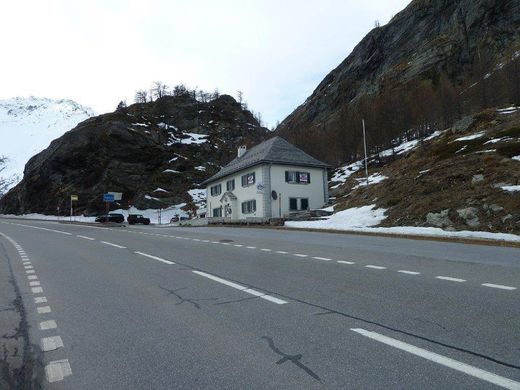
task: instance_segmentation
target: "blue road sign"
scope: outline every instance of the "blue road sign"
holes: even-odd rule
[[[114,202],[114,196],[113,194],[109,194],[107,193],[103,195],[103,201],[108,202]]]

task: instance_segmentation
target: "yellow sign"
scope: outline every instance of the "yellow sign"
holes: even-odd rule
[[[71,195],[71,201],[78,201],[78,195]]]

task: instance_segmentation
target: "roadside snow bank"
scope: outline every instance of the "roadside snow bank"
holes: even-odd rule
[[[337,213],[329,217],[325,220],[311,221],[289,221],[284,224],[288,227],[346,231],[376,233],[382,233],[400,235],[435,237],[451,237],[460,238],[481,239],[499,241],[520,242],[520,236],[515,234],[484,232],[485,231],[446,231],[440,228],[430,227],[397,226],[393,227],[374,227],[385,219],[384,213],[386,209],[377,209],[374,205],[348,209]]]
[[[287,221],[284,225],[289,227],[306,228],[341,230],[348,230],[353,228],[357,228],[377,225],[386,218],[384,215],[386,209],[376,209],[374,204],[369,206],[365,206],[347,209],[327,217],[323,220],[307,221]]]

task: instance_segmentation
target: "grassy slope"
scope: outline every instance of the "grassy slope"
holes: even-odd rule
[[[371,204],[387,209],[387,217],[380,226],[436,226],[451,230],[474,230],[520,234],[520,192],[508,192],[501,189],[499,185],[520,185],[520,162],[510,158],[520,155],[520,111],[510,114],[502,114],[494,110],[487,110],[474,117],[471,125],[446,130],[438,137],[422,142],[410,152],[369,164],[369,174],[379,172],[389,178],[380,183],[369,186],[368,190],[364,187],[352,189],[364,175],[363,169],[352,176],[342,185],[330,193],[337,197],[335,211],[353,207]],[[465,141],[455,141],[455,139],[484,131],[483,137]],[[439,213],[446,209],[443,219],[427,213]],[[485,144],[490,139],[504,138],[501,142]],[[458,210],[466,209],[465,216],[461,216]]]

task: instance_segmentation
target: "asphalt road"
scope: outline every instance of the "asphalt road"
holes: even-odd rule
[[[520,388],[520,249],[378,237],[246,228],[160,228],[152,227],[100,228],[44,222],[0,219],[0,261],[10,263],[23,301],[33,359],[40,361],[33,374],[45,389],[123,389],[252,388],[283,389],[331,388],[440,389]]]

